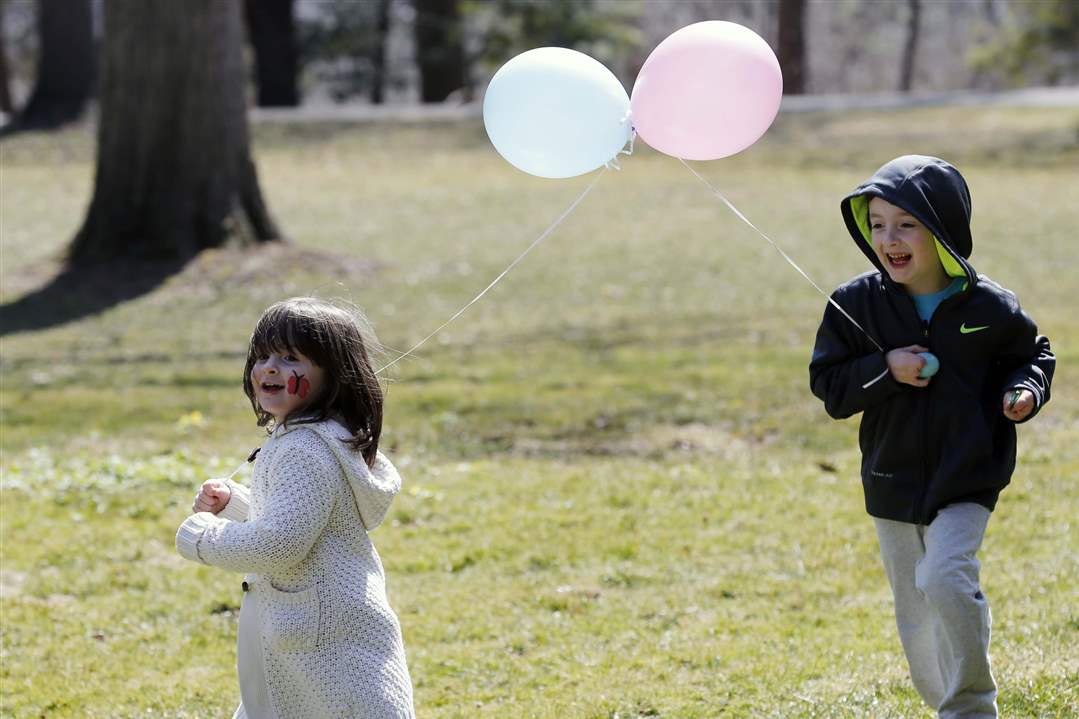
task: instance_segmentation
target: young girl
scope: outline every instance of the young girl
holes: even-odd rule
[[[205,482],[195,500],[195,513],[182,522],[176,537],[177,550],[187,559],[245,574],[238,637],[238,669],[242,701],[233,719],[287,719],[295,717],[401,719],[414,717],[411,685],[398,621],[387,600],[383,567],[367,533],[381,523],[402,483],[394,467],[377,449],[381,430],[383,396],[367,351],[373,339],[348,312],[317,299],[298,298],[272,305],[261,317],[251,338],[242,384],[261,427],[268,427],[269,439],[257,453],[250,490],[229,480]]]

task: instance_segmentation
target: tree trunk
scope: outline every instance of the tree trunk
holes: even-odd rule
[[[36,83],[29,99],[16,121],[17,129],[49,129],[79,119],[93,90],[96,60],[93,38],[91,0],[39,0],[38,8],[39,58]]]
[[[778,58],[783,74],[783,90],[785,94],[797,95],[805,93],[807,72],[805,62],[805,36],[804,32],[805,0],[780,0],[778,24]]]
[[[910,12],[908,21],[907,34],[901,65],[901,72],[899,82],[899,90],[903,92],[910,92],[912,85],[913,75],[920,25],[920,0],[907,0]]]
[[[257,88],[257,102],[260,107],[296,107],[300,101],[297,82],[299,62],[292,0],[244,0],[250,39],[254,50]]]
[[[377,0],[376,13],[376,27],[371,49],[371,56],[372,74],[370,90],[370,101],[374,104],[382,104],[384,99],[386,56],[386,45],[390,27],[390,6],[391,0]]]
[[[85,265],[120,258],[189,259],[205,248],[220,246],[234,236],[242,242],[270,241],[281,237],[264,204],[249,147],[245,97],[240,0],[109,0],[105,5],[105,35],[95,187],[88,213],[68,252],[71,265]]]
[[[5,121],[13,114],[13,105],[10,93],[9,73],[7,60],[4,25],[4,14],[2,5],[0,5],[0,112],[6,116]]]
[[[416,51],[421,80],[421,98],[424,103],[443,102],[454,90],[466,89],[465,57],[463,45],[463,31],[458,0],[414,0],[416,12],[415,25]]]

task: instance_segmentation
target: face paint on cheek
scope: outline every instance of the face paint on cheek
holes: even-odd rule
[[[306,398],[310,390],[310,384],[304,375],[300,375],[295,371],[293,371],[293,376],[289,378],[287,385],[287,390],[289,394],[295,395],[299,395],[301,400]]]

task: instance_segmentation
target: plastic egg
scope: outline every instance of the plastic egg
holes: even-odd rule
[[[918,353],[925,361],[925,365],[920,369],[919,377],[923,379],[928,379],[935,375],[939,369],[940,365],[938,358],[931,353],[928,352]]]

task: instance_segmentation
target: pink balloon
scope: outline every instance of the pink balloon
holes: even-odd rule
[[[657,150],[676,157],[694,160],[712,160],[732,155],[750,146],[763,135],[776,117],[782,97],[782,73],[776,56],[767,43],[753,31],[736,23],[721,21],[706,21],[693,24],[674,32],[655,48],[644,64],[636,80],[631,97],[632,122],[640,138]]]

